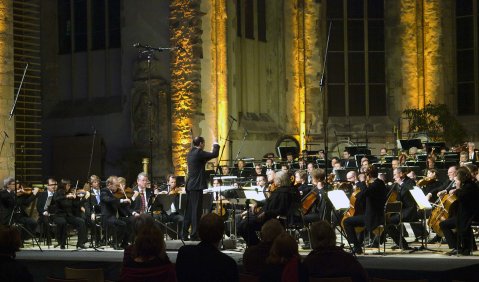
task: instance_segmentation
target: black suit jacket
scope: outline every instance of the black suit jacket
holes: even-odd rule
[[[197,147],[193,147],[190,151],[187,156],[188,172],[188,177],[186,187],[186,191],[201,190],[207,189],[207,184],[208,176],[205,171],[205,166],[208,161],[218,156],[220,146],[214,143],[212,152],[207,152]]]
[[[233,259],[227,255],[219,251],[219,249],[211,244],[203,242],[201,242],[197,245],[187,245],[183,246],[179,249],[176,261],[176,270],[178,282],[188,281],[195,281],[199,282],[203,281],[208,282],[238,281],[239,277],[237,265]]]
[[[140,213],[141,205],[141,197],[139,193],[138,196],[134,199],[136,200],[131,203],[131,211],[133,212]],[[148,209],[148,205],[151,200],[150,199],[151,195],[152,197],[152,193],[151,189],[145,189],[146,197],[146,201],[145,206],[146,204],[146,209]],[[139,191],[139,189],[137,186],[133,189],[134,193],[135,191]]]
[[[36,205],[37,211],[39,215],[43,215],[43,213],[45,210],[45,206],[48,196],[48,191],[45,191],[38,193],[38,196]],[[51,212],[54,206],[53,197],[52,200],[49,207],[48,206],[48,211]]]
[[[104,219],[104,220],[108,221],[115,220],[116,218],[117,212],[119,212],[120,204],[120,199],[116,198],[111,191],[107,188],[103,188],[100,195],[101,203],[100,203],[102,215]]]
[[[341,161],[340,162],[342,167],[347,168],[353,168],[357,167],[357,165],[356,160],[352,159],[341,159]]]
[[[415,186],[415,181],[406,176],[402,183],[399,187],[400,191],[398,191],[398,200],[402,202],[402,221],[414,221],[418,219],[417,205],[415,201],[410,192]]]
[[[13,193],[10,193],[6,190],[1,190],[0,193],[0,224],[2,224],[6,225],[9,223],[11,212],[13,211],[14,205],[14,197]]]
[[[384,224],[384,207],[388,191],[383,181],[379,179],[375,179],[371,184],[362,186],[361,191],[357,196],[359,201],[365,200],[365,226],[367,230],[372,231],[379,225]]]

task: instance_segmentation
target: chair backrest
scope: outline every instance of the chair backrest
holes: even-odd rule
[[[258,282],[260,281],[259,276],[256,276],[252,274],[242,273],[240,273],[239,276],[239,282]]]
[[[316,277],[310,276],[309,279],[310,282],[352,282],[352,278],[350,277]]]
[[[68,279],[85,279],[89,282],[103,282],[104,280],[104,274],[103,269],[99,268],[95,269],[80,269],[65,267],[65,277]]]
[[[402,208],[402,202],[398,201],[395,201],[391,202],[387,202],[385,206],[385,214],[390,214],[399,213],[400,215]]]
[[[86,279],[73,279],[59,278],[51,277],[47,277],[46,280],[46,282],[88,282],[88,280]]]
[[[424,279],[405,279],[398,279],[400,280],[395,279],[391,279],[375,278],[374,277],[370,280],[373,282],[427,282],[430,280]]]

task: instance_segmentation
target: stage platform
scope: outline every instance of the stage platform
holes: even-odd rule
[[[412,253],[395,250],[391,250],[391,246],[387,244],[386,253],[377,254],[378,249],[366,249],[365,254],[357,256],[359,261],[372,277],[391,279],[427,279],[431,281],[479,281],[479,252],[475,252],[472,256],[449,256],[445,254],[448,250],[446,245],[433,244],[428,246],[438,252],[426,251],[419,251]],[[63,250],[57,248],[42,246],[43,252],[36,247],[31,246],[24,249],[17,254],[17,258],[27,264],[36,281],[44,281],[47,276],[63,277],[65,266],[77,268],[103,268],[105,272],[105,279],[115,281],[118,277],[120,270],[123,255],[123,251],[109,248],[96,250],[92,249],[76,250],[72,248]],[[176,262],[177,249],[183,245],[182,241],[171,240],[167,241],[168,255],[172,262]],[[239,244],[238,249],[223,251],[234,259],[238,264],[240,271],[242,270],[243,245]],[[301,250],[301,255],[306,256],[310,250]],[[198,243],[189,241],[184,244],[194,244]],[[416,243],[411,245],[417,247],[421,245]]]

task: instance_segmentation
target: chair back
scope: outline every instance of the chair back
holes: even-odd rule
[[[260,280],[259,276],[254,275],[252,274],[244,273],[240,273],[239,276],[239,282],[259,282]]]
[[[350,277],[316,277],[310,276],[309,279],[310,282],[352,282],[352,278]]]
[[[90,269],[80,269],[65,267],[65,277],[68,279],[85,279],[89,282],[103,282],[104,280],[104,273],[102,268]]]
[[[51,277],[47,277],[46,280],[46,282],[88,282],[88,280],[86,279],[71,279],[61,278]]]

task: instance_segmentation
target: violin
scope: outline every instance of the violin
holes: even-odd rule
[[[114,197],[118,198],[119,199],[131,199],[131,198],[134,194],[134,193],[133,189],[129,187],[125,188],[123,188],[119,187],[116,191],[117,192],[113,193]]]
[[[32,195],[33,191],[34,192],[36,188],[38,192],[39,190],[40,192],[40,188],[36,187],[35,188],[27,187],[23,188],[22,185],[19,189],[21,190],[17,190],[17,196],[27,196]]]

